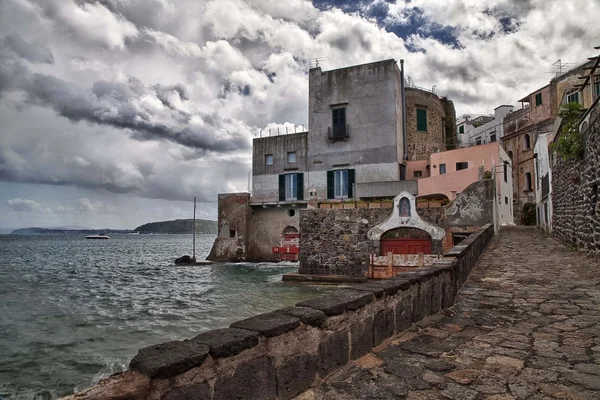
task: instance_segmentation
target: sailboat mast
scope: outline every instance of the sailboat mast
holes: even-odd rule
[[[196,196],[194,196],[194,202],[193,221],[193,258],[195,261],[195,245],[196,227],[195,223],[196,211]]]

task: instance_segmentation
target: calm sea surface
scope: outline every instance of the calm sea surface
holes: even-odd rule
[[[173,265],[174,258],[191,253],[191,235],[114,235],[111,240],[87,240],[78,235],[0,235],[0,397],[7,399],[53,399],[88,387],[103,377],[124,369],[139,348],[169,340],[190,338],[203,331],[226,326],[236,320],[288,305],[323,292],[327,288],[295,286],[281,282],[281,274],[297,271],[297,264],[223,264],[193,267],[177,267]],[[214,235],[200,235],[197,240],[198,256],[203,258],[209,253]]]

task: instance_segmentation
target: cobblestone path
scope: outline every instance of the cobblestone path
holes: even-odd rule
[[[298,397],[304,399],[410,399],[497,400],[520,399],[600,399],[600,265],[595,276],[587,276],[580,270],[586,259],[580,254],[569,250],[554,240],[531,228],[507,228],[494,238],[462,289],[454,307],[432,317],[360,359],[356,360],[331,376],[316,388]]]

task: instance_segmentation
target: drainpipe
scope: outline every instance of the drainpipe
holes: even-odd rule
[[[407,144],[406,121],[406,106],[405,85],[404,64],[404,60],[402,59],[400,60],[401,70],[401,87],[402,109],[402,118],[403,140],[403,162],[407,161]]]

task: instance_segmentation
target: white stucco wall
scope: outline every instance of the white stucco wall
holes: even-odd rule
[[[534,145],[534,154],[536,154],[535,163],[535,188],[536,216],[537,226],[551,232],[552,228],[552,203],[551,199],[552,195],[552,172],[550,166],[550,157],[548,148],[553,138],[552,133],[538,134],[538,136]],[[549,187],[549,193],[546,198],[542,198],[542,178],[548,173]],[[547,215],[546,216],[546,209],[547,207]]]
[[[512,161],[508,155],[500,145],[499,148],[499,157],[500,161],[496,169],[497,173],[496,178],[498,195],[496,200],[498,208],[498,221],[500,226],[514,225],[513,210],[513,200]],[[504,162],[507,162],[508,170],[506,174],[507,178],[506,183],[504,179]]]

